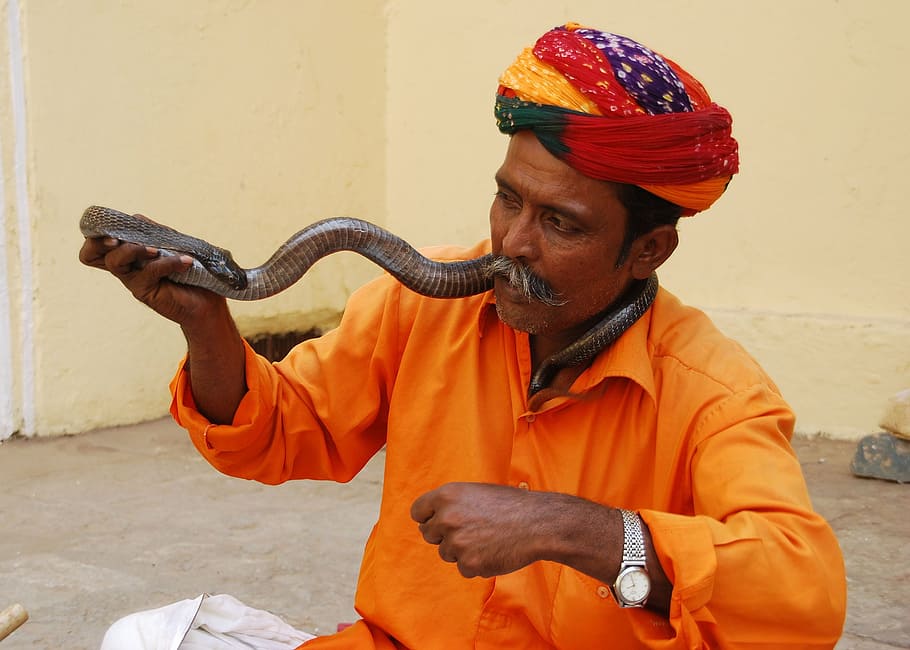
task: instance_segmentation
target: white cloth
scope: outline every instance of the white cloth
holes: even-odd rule
[[[293,650],[303,643],[315,637],[292,627],[273,614],[246,606],[235,598],[225,594],[212,596],[203,594],[196,598],[185,600],[161,608],[131,614],[115,622],[105,635],[99,650]]]

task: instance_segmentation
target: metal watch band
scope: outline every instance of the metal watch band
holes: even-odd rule
[[[624,536],[622,565],[632,565],[645,566],[646,562],[645,545],[640,520],[637,514],[629,510],[621,509],[624,531]]]
[[[650,593],[650,580],[647,569],[645,547],[641,521],[637,514],[628,510],[620,509],[623,523],[623,551],[619,574],[610,589],[618,605],[622,608],[639,608],[644,606]]]

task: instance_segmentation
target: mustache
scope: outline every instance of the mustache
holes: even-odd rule
[[[500,277],[508,281],[511,286],[518,289],[529,302],[534,301],[540,302],[549,306],[560,306],[566,304],[566,300],[561,300],[559,292],[555,290],[543,279],[532,271],[529,267],[503,255],[493,255],[485,268],[487,276],[492,278]]]

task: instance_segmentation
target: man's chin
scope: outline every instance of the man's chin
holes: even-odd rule
[[[546,328],[546,324],[538,308],[536,311],[531,303],[524,303],[522,310],[514,303],[503,301],[501,302],[497,295],[496,309],[499,319],[506,325],[515,330],[525,332],[532,335],[536,335],[545,332]]]

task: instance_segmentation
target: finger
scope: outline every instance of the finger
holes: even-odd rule
[[[436,545],[441,544],[444,539],[444,535],[435,529],[435,526],[428,522],[423,522],[418,527],[425,541],[431,544]]]
[[[158,249],[135,244],[123,244],[105,256],[105,267],[112,273],[125,281],[137,275],[141,272],[146,283],[155,284],[168,275],[186,270],[192,263],[192,258],[185,256],[160,255]]]
[[[131,289],[138,298],[143,292],[143,287],[149,291],[156,291],[163,281],[173,275],[187,271],[194,261],[190,256],[159,255],[154,249],[147,251],[152,257],[147,261],[137,262],[137,268],[130,281]]]
[[[447,546],[449,545],[441,544],[440,543],[438,551],[440,556],[443,561],[450,563],[458,563],[457,557],[452,549]]]
[[[434,490],[426,493],[417,498],[412,504],[410,512],[411,518],[418,523],[422,523],[428,521],[435,513],[435,508],[432,503]]]
[[[117,276],[125,276],[141,269],[150,261],[158,257],[158,251],[141,245],[127,243],[123,243],[105,256],[104,263],[106,269]]]
[[[79,259],[81,263],[97,268],[105,268],[104,261],[104,257],[111,251],[121,244],[118,239],[107,237],[96,237],[94,238],[86,238],[79,252]]]

